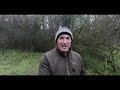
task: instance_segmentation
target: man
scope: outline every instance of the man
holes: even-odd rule
[[[41,75],[83,75],[84,73],[83,61],[82,60],[80,54],[79,54],[76,52],[72,51],[71,46],[73,39],[73,35],[70,29],[66,27],[61,27],[57,32],[55,38],[56,43],[56,47],[53,49],[47,52],[42,56],[42,60],[39,66],[39,70],[38,74]]]

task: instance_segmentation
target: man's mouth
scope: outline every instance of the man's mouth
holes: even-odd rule
[[[61,46],[64,47],[69,47],[67,46]]]
[[[64,49],[68,48],[68,46],[62,46],[63,50]]]

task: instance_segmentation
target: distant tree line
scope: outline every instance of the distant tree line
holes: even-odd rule
[[[50,49],[54,47],[54,38],[55,34],[61,24],[61,26],[66,26],[70,28],[74,34],[74,42],[77,42],[74,47],[76,46],[76,44],[80,45],[89,46],[93,51],[93,49],[97,49],[96,47],[102,46],[107,47],[113,45],[117,47],[119,47],[120,43],[119,41],[120,39],[120,16],[118,15],[0,15],[0,48],[15,48],[26,49],[36,51],[45,51]]]

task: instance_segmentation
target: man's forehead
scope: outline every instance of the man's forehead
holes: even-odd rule
[[[60,34],[59,38],[62,37],[71,37],[69,35],[65,34],[61,35]]]

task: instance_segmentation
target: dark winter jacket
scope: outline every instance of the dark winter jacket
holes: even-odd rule
[[[66,56],[56,48],[53,49],[47,52],[42,56],[42,60],[39,66],[39,69],[38,74],[41,75],[83,75],[84,73],[83,61],[82,60],[80,54],[78,54],[78,53],[71,50],[70,51]]]

